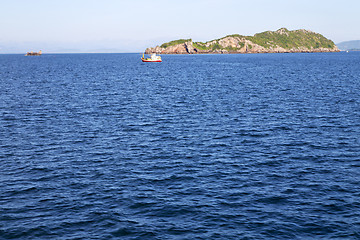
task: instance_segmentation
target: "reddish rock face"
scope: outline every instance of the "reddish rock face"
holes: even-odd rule
[[[162,48],[158,46],[154,48],[147,48],[145,52],[147,54],[155,53],[160,54],[189,54],[196,53],[195,49],[194,51],[193,43],[191,42],[186,42],[184,43],[172,46],[170,46],[166,48]]]

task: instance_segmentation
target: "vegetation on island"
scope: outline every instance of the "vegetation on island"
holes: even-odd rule
[[[178,39],[180,40],[176,40],[165,43],[160,46],[160,47],[165,48],[176,45],[191,41],[193,40],[191,39]]]
[[[284,48],[294,48],[305,47],[309,49],[316,48],[334,48],[335,46],[334,42],[326,38],[320,34],[304,30],[300,30],[290,31],[285,28],[282,28],[275,32],[268,31],[256,34],[252,37],[247,37],[247,39],[257,44],[266,48],[278,46]]]

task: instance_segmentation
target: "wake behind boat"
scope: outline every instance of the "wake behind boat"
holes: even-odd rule
[[[146,58],[145,59],[144,54],[143,52],[143,57],[141,58],[142,62],[162,62],[161,56],[157,56],[155,53],[151,54],[150,58]]]

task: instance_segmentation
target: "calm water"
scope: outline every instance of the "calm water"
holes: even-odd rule
[[[86,54],[44,55],[40,57],[25,57],[21,55],[0,55],[0,239],[334,239],[360,239],[360,53],[318,54],[197,55],[163,56],[163,63],[140,63],[140,54]]]

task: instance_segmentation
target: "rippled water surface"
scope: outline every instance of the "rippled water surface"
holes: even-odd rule
[[[139,54],[86,54],[44,55],[40,57],[25,57],[21,55],[0,55],[0,239],[334,239],[360,239],[360,53],[324,53],[320,54],[194,55],[164,55],[162,63],[141,63]]]

